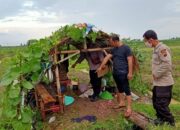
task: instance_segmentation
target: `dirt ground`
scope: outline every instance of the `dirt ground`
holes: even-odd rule
[[[123,114],[125,110],[125,108],[119,109],[113,109],[112,107],[117,104],[117,102],[115,98],[112,100],[107,100],[99,99],[99,100],[95,102],[91,102],[88,98],[82,98],[76,97],[74,103],[70,105],[65,107],[65,112],[62,114],[55,114],[50,117],[55,116],[56,118],[57,119],[53,122],[49,124],[47,123],[47,129],[54,130],[72,130],[77,127],[75,126],[82,125],[86,125],[90,122],[84,121],[83,121],[80,123],[75,123],[71,121],[73,117],[74,118],[77,118],[82,117],[88,115],[96,116],[97,120],[97,121],[101,121],[109,119],[115,117],[121,113]],[[151,101],[150,97],[142,97],[136,101],[139,102],[146,102],[147,104],[151,103]],[[48,120],[46,121],[48,122]]]
[[[121,110],[123,114],[124,109],[113,109],[112,107],[116,104],[116,100],[115,99],[111,100],[105,100],[99,99],[99,100],[95,102],[91,102],[88,98],[75,98],[75,102],[74,103],[70,105],[65,107],[65,110],[64,114],[55,114],[52,116],[56,116],[56,121],[53,122],[49,124],[49,128],[50,128],[53,130],[62,130],[64,128],[68,130],[72,130],[77,123],[73,123],[71,120],[72,118],[76,118],[81,117],[88,115],[96,116],[97,120],[105,120],[111,117],[113,117],[117,115]]]
[[[74,103],[70,105],[65,107],[65,111],[63,114],[59,113],[51,115],[48,118],[47,116],[47,121],[46,125],[47,125],[46,129],[55,130],[70,130],[74,129],[77,125],[85,125],[89,122],[85,121],[84,121],[80,123],[76,123],[72,122],[72,118],[78,118],[89,115],[91,116],[95,116],[99,122],[100,121],[106,120],[110,118],[115,117],[120,113],[118,112],[124,113],[124,109],[113,109],[112,107],[117,104],[117,102],[115,96],[113,100],[107,100],[99,99],[99,100],[95,102],[91,102],[88,98],[80,98],[71,91],[69,94],[75,98],[75,102]],[[89,80],[89,77],[87,73],[85,72],[79,72],[75,71],[69,73],[69,77],[72,78],[74,74],[75,75],[78,76],[79,82],[88,84]],[[142,102],[146,102],[150,103],[151,102],[149,98],[140,98],[139,101]],[[50,123],[48,123],[48,120],[55,115],[56,119],[54,122]]]

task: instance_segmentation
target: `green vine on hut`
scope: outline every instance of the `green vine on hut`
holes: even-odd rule
[[[62,27],[51,35],[50,37],[46,37],[43,39],[38,40],[34,40],[34,42],[28,43],[28,46],[24,48],[24,50],[20,52],[18,52],[16,56],[12,57],[9,62],[11,62],[11,67],[6,72],[0,82],[0,86],[1,86],[5,87],[5,91],[3,95],[3,98],[1,103],[2,105],[0,108],[0,129],[11,130],[30,130],[32,126],[33,121],[33,117],[36,113],[32,110],[28,104],[25,104],[25,97],[30,90],[34,88],[35,84],[40,80],[41,75],[43,71],[43,67],[41,66],[42,62],[49,63],[49,51],[53,46],[57,44],[64,38],[68,37],[75,41],[77,43],[83,43],[84,39],[85,28],[80,29],[80,28],[75,27],[75,25],[70,25],[72,26],[67,25],[67,26]],[[95,32],[88,34],[88,38],[89,36],[94,42],[96,38],[98,34],[98,33]],[[41,79],[45,79],[43,77],[44,75],[43,74]],[[60,49],[63,50],[63,48]]]

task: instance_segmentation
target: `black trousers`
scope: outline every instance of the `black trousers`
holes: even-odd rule
[[[97,96],[100,94],[101,88],[101,81],[102,77],[98,78],[98,76],[96,72],[96,70],[90,70],[89,72],[90,78],[90,82],[92,86],[94,93],[94,94],[92,95]]]
[[[172,96],[172,86],[154,86],[153,91],[153,95],[152,99],[153,103],[153,106],[156,111],[156,114],[157,118],[161,119],[163,121],[171,123],[174,123],[174,118],[170,111],[169,106]]]

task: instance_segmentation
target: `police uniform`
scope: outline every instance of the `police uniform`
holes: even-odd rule
[[[172,124],[174,123],[174,118],[170,112],[169,107],[168,107],[170,103],[172,95],[172,87],[174,83],[174,81],[172,75],[172,71],[171,52],[169,48],[170,47],[168,47],[162,43],[159,43],[154,49],[152,59],[152,73],[154,77],[153,80],[153,87],[153,104],[154,108],[156,111],[157,118],[161,120],[169,123]]]

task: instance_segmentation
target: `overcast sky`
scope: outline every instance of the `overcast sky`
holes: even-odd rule
[[[0,0],[0,45],[17,45],[21,43],[26,43],[27,39],[38,38],[42,38],[51,34],[51,32],[56,30],[60,27],[66,24],[70,24],[84,22],[90,23],[96,25],[100,29],[107,32],[112,32],[120,34],[121,37],[142,38],[143,33],[147,30],[150,29],[157,31],[160,39],[172,38],[173,37],[180,36],[180,0]]]

